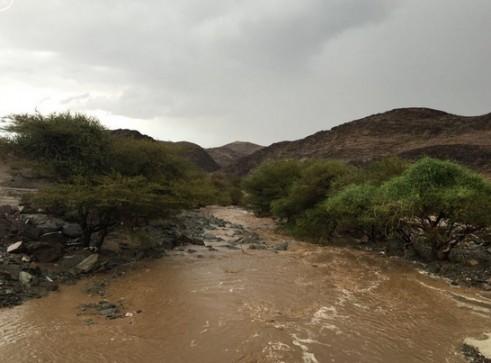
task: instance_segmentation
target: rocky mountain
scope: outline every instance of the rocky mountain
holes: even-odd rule
[[[190,142],[180,142],[158,141],[147,135],[142,134],[138,131],[125,129],[111,130],[111,133],[116,136],[142,140],[159,142],[175,147],[178,153],[192,162],[199,168],[206,171],[211,172],[218,170],[220,167],[207,152],[207,151],[198,145]]]
[[[216,162],[221,168],[228,166],[232,164],[238,160],[251,154],[263,148],[263,146],[248,142],[237,141],[218,147],[205,149],[208,153]]]
[[[491,174],[491,114],[469,117],[454,115],[441,111],[425,108],[403,108],[377,114],[343,124],[326,131],[321,131],[300,140],[279,142],[259,150],[223,169],[226,174],[234,176],[244,176],[264,161],[285,158],[329,158],[361,163],[391,155],[414,159],[425,155],[457,161],[466,164],[487,174]]]

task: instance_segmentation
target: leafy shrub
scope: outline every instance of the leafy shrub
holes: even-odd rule
[[[243,187],[247,194],[246,195],[245,203],[253,209],[256,214],[261,215],[267,215],[271,214],[272,202],[288,195],[290,188],[295,180],[300,178],[301,162],[297,160],[288,159],[275,162],[267,162],[263,164],[252,174],[243,180]]]
[[[89,176],[105,172],[109,166],[109,151],[110,147],[108,131],[94,118],[83,115],[67,112],[65,113],[54,113],[44,116],[38,113],[32,115],[26,114],[17,114],[6,117],[8,124],[1,129],[9,134],[9,142],[13,150],[22,157],[26,157],[39,163],[54,176],[65,178],[75,175]]]

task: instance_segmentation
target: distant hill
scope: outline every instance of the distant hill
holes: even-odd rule
[[[180,142],[158,141],[147,135],[141,134],[138,130],[118,129],[116,130],[111,130],[111,134],[121,137],[159,142],[175,147],[178,153],[189,160],[199,168],[206,171],[211,172],[218,170],[220,167],[202,147],[196,144],[189,142]]]
[[[248,142],[237,141],[218,147],[205,149],[208,153],[215,161],[221,168],[228,166],[232,164],[238,160],[255,152],[263,148],[262,146]]]
[[[370,116],[335,127],[330,130],[318,132],[301,140],[280,142],[261,149],[224,168],[226,174],[234,176],[244,176],[265,160],[275,160],[283,158],[330,158],[363,163],[393,154],[412,159],[425,155],[453,160],[466,164],[487,174],[491,174],[491,113],[482,116],[466,117],[426,108],[402,108]]]

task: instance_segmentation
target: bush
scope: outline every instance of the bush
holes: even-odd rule
[[[6,117],[8,124],[1,129],[9,133],[9,142],[14,152],[21,156],[37,162],[53,175],[57,177],[66,178],[76,175],[88,176],[106,172],[109,167],[109,156],[110,144],[108,131],[94,118],[79,114],[67,113],[54,113],[44,116],[38,113],[33,115],[25,114],[17,114]]]
[[[245,202],[247,206],[251,207],[257,215],[271,215],[272,202],[288,195],[290,188],[295,180],[300,177],[301,161],[288,159],[275,162],[267,162],[263,164],[252,174],[243,181],[243,187],[246,192]]]
[[[304,212],[313,208],[321,201],[328,197],[331,193],[358,178],[358,169],[344,162],[331,160],[317,160],[305,162],[301,167],[299,176],[292,184],[288,191],[287,195],[272,202],[272,209],[273,215],[281,219],[285,219],[287,223],[294,225],[297,218],[301,216]]]
[[[423,240],[431,245],[432,257],[440,260],[448,260],[450,250],[472,233],[491,225],[491,184],[481,176],[462,166],[452,162],[425,158],[410,166],[400,177],[393,178],[381,186],[381,191],[385,197],[402,206],[405,230],[401,231],[408,241],[414,243],[416,239]],[[415,230],[424,231],[418,234]]]
[[[189,200],[182,198],[176,190],[164,186],[160,184],[149,181],[143,177],[125,177],[115,174],[115,175],[99,177],[91,180],[79,178],[74,182],[69,184],[61,184],[39,190],[37,193],[26,195],[27,202],[32,206],[45,209],[55,215],[60,215],[78,222],[82,227],[85,244],[89,244],[94,233],[98,233],[99,237],[96,245],[102,244],[107,233],[122,223],[130,223],[134,220],[165,216],[175,212],[182,208],[191,206]]]

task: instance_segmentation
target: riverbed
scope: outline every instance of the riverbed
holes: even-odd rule
[[[224,220],[237,224],[257,233],[268,249],[248,249],[246,245],[234,250],[223,248],[224,243],[237,238],[232,228],[222,227],[210,230],[218,239],[214,242],[207,242],[208,247],[183,248],[169,252],[169,256],[161,259],[141,262],[109,285],[105,298],[117,302],[122,306],[123,318],[107,319],[102,316],[86,314],[80,310],[80,304],[97,303],[102,297],[86,295],[84,288],[102,277],[84,280],[73,286],[67,286],[45,298],[30,301],[21,306],[0,310],[0,362],[173,362],[252,362],[466,362],[460,351],[466,338],[479,338],[483,333],[491,332],[491,300],[480,290],[452,286],[443,280],[424,273],[414,264],[365,251],[341,247],[318,246],[291,239],[274,233],[274,222],[268,219],[258,219],[248,212],[237,208],[210,207],[202,210]],[[271,247],[287,242],[288,250],[275,252]]]

